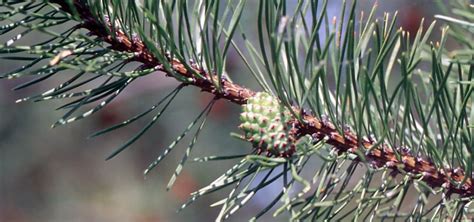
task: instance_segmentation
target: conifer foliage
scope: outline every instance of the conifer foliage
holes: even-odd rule
[[[39,101],[68,98],[72,100],[59,108],[65,110],[64,115],[52,127],[64,125],[90,116],[105,108],[135,80],[147,75],[160,75],[177,80],[181,84],[142,113],[93,134],[97,136],[125,127],[139,119],[149,118],[148,123],[106,159],[112,158],[130,146],[154,125],[184,87],[198,87],[205,93],[212,93],[215,97],[157,158],[144,172],[149,173],[186,137],[192,138],[167,186],[171,188],[189,158],[216,100],[225,100],[242,106],[240,133],[237,137],[249,143],[249,153],[226,156],[215,155],[193,159],[199,163],[218,160],[236,161],[235,165],[208,185],[194,192],[180,210],[207,194],[226,188],[228,195],[211,206],[221,208],[216,220],[227,219],[252,200],[256,193],[274,183],[282,184],[281,190],[268,200],[267,206],[247,219],[257,219],[266,213],[292,220],[356,220],[408,219],[470,220],[473,216],[474,185],[472,175],[474,140],[473,58],[474,6],[467,0],[452,0],[449,6],[437,1],[443,15],[436,16],[442,27],[439,31],[435,22],[426,26],[421,20],[418,33],[409,33],[396,26],[397,15],[386,14],[378,19],[376,6],[368,13],[360,13],[356,1],[341,0],[340,15],[334,18],[328,16],[328,0],[264,0],[255,2],[243,0],[172,0],[168,1],[80,0],[52,0],[47,1],[6,1],[0,4],[0,35],[7,39],[0,47],[0,59],[20,61],[25,64],[0,76],[8,79],[31,76],[36,78],[15,87],[19,90],[60,75],[68,75],[67,80],[53,88],[17,101]],[[259,89],[249,89],[231,79],[234,73],[227,73],[228,54],[237,54],[254,80],[259,85]],[[255,14],[255,34],[242,21],[247,13]],[[39,33],[48,38],[24,45],[21,38]],[[450,51],[446,45],[447,41],[455,41],[460,49]],[[432,33],[441,34],[433,41]],[[125,69],[135,63],[135,70]]]

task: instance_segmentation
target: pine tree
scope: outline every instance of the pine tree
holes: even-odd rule
[[[180,85],[142,113],[93,134],[98,136],[126,126],[151,114],[150,120],[140,131],[112,153],[107,159],[113,158],[131,145],[156,123],[184,87],[196,87],[215,97],[146,170],[146,175],[157,166],[185,136],[192,139],[167,186],[171,188],[183,168],[216,101],[225,100],[242,106],[241,125],[237,127],[235,137],[248,142],[249,153],[226,156],[215,155],[195,159],[195,161],[238,160],[236,164],[208,185],[193,193],[181,209],[210,193],[229,187],[228,195],[213,205],[221,208],[217,221],[231,216],[252,199],[257,192],[278,181],[282,181],[281,191],[250,219],[256,219],[268,213],[294,220],[429,220],[472,220],[474,188],[472,174],[474,139],[473,59],[474,7],[468,0],[453,0],[450,7],[437,0],[443,15],[435,16],[444,23],[438,41],[430,42],[432,34],[438,34],[434,23],[424,27],[422,20],[417,33],[409,33],[396,26],[397,16],[386,13],[382,20],[376,19],[376,6],[367,14],[357,11],[357,1],[342,1],[342,9],[338,18],[329,18],[327,11],[328,0],[298,0],[294,8],[285,0],[264,0],[256,2],[257,8],[251,8],[246,0],[223,1],[209,0],[132,1],[116,0],[52,0],[48,1],[8,1],[1,3],[0,35],[11,37],[0,48],[1,59],[27,61],[25,65],[1,76],[8,79],[29,76],[37,77],[16,87],[22,89],[64,73],[70,76],[68,80],[45,92],[18,100],[19,102],[75,98],[60,108],[68,110],[52,127],[59,126],[85,118],[105,108],[136,79],[152,74],[175,79]],[[229,52],[237,53],[260,88],[250,89],[232,80],[226,69]],[[252,39],[241,19],[247,13],[256,13],[256,40]],[[17,44],[21,38],[39,32],[48,35],[49,39],[26,45]],[[319,164],[309,179],[303,176],[302,171],[315,161]],[[456,40],[459,49],[449,50],[446,44],[448,39]],[[92,81],[97,83],[90,90],[76,91]],[[124,71],[124,66],[139,63],[134,71]],[[59,32],[54,27],[70,27]],[[83,107],[93,107],[81,113]],[[196,128],[194,135],[187,135]],[[406,198],[415,193],[415,198]]]

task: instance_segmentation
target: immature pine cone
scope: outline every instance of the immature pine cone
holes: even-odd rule
[[[268,156],[290,157],[294,153],[295,149],[295,137],[289,132],[290,127],[291,114],[287,108],[281,104],[278,99],[264,92],[260,92],[248,99],[247,104],[243,105],[243,111],[240,116],[242,123],[239,127],[244,131],[246,139],[252,143],[259,153],[264,153]]]

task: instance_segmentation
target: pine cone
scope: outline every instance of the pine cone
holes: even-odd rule
[[[247,104],[243,105],[243,111],[240,116],[242,123],[239,127],[245,132],[245,139],[251,142],[258,151],[258,153],[265,153],[269,156],[289,157],[294,153],[296,144],[294,136],[290,133],[291,125],[290,127],[291,114],[287,107],[283,106],[278,99],[264,92],[260,92],[248,99]]]

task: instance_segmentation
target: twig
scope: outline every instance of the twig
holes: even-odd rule
[[[374,148],[376,141],[371,138],[361,138],[348,129],[341,135],[333,124],[324,118],[320,119],[309,114],[303,114],[304,123],[295,121],[294,126],[299,137],[310,135],[319,139],[326,138],[328,144],[332,145],[339,153],[358,153],[364,155],[361,159],[365,159],[373,168],[387,167],[396,173],[403,172],[419,177],[432,188],[443,187],[447,196],[456,193],[463,197],[469,197],[474,196],[474,187],[470,176],[463,184],[459,186],[455,185],[450,181],[459,184],[465,179],[465,172],[461,169],[448,169],[438,168],[430,159],[414,156],[400,148],[401,159],[399,159],[391,147],[383,143]],[[110,48],[119,51],[130,52],[136,55],[132,60],[140,62],[149,67],[154,67],[170,76],[172,76],[146,47],[139,38],[130,39],[125,33],[116,28],[112,28],[110,24],[104,24],[97,20],[90,11],[86,1],[82,0],[75,0],[74,5],[82,21],[81,26],[86,29],[93,35],[110,44]],[[190,80],[188,85],[194,85],[202,90],[213,94],[217,97],[241,105],[246,103],[256,92],[222,78],[222,90],[218,90],[213,83],[218,78],[195,65],[190,65],[194,70],[187,70],[181,62],[166,54],[174,73],[182,76]],[[57,0],[51,0],[51,2],[59,4],[63,11],[69,12],[73,11],[65,1]],[[107,30],[115,30],[115,37],[108,34]],[[200,73],[205,78],[197,78],[193,73]],[[297,106],[294,110],[300,110]]]

